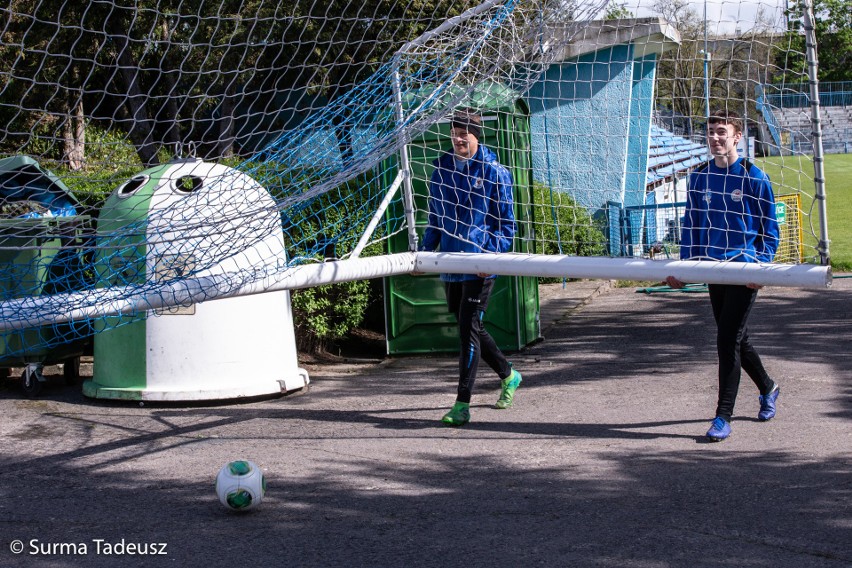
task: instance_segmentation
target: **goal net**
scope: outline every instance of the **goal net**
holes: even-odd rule
[[[816,68],[816,53],[807,49],[808,11],[788,11],[776,0],[695,4],[672,0],[614,3],[603,0],[376,1],[340,2],[242,0],[53,2],[42,0],[11,0],[4,5],[0,44],[0,345],[0,357],[40,357],[53,348],[169,308],[223,297],[421,271],[474,272],[597,278],[654,278],[673,272],[705,280],[818,286],[827,282],[828,241],[823,216],[818,93],[808,80]],[[780,232],[776,265],[677,260],[689,173],[708,160],[705,131],[707,113],[719,109],[737,112],[744,120],[741,154],[771,177]],[[512,174],[516,230],[510,254],[466,256],[417,252],[427,220],[433,160],[450,149],[450,115],[461,107],[482,116],[481,141]]]

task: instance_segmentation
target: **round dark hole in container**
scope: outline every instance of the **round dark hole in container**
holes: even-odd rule
[[[119,187],[117,192],[120,197],[126,197],[131,195],[134,193],[148,181],[148,176],[137,176],[132,178]]]
[[[179,178],[174,181],[175,188],[180,192],[189,193],[193,192],[202,187],[203,181],[201,177],[187,175]]]

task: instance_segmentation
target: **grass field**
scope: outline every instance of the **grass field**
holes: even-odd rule
[[[832,266],[835,271],[852,271],[852,154],[831,154],[825,156],[826,201],[830,244],[829,248]],[[809,159],[787,156],[758,159],[754,162],[765,171],[772,180],[776,195],[782,195],[803,189],[805,195],[813,195],[813,167]],[[816,238],[812,236],[807,219],[803,219],[806,261],[814,262],[813,248],[816,244]],[[812,213],[813,223],[813,232],[818,233],[818,212],[815,206]],[[803,195],[803,208],[806,215],[811,205]]]

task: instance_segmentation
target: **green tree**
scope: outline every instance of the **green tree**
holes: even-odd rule
[[[616,0],[611,0],[607,5],[604,20],[626,19],[635,17],[632,11],[628,9],[625,2],[617,3]]]
[[[772,51],[778,48],[778,33],[773,30],[768,16],[760,9],[753,27],[744,32],[737,31],[731,35],[717,35],[710,33],[714,23],[705,21],[688,0],[657,0],[653,7],[666,21],[673,24],[680,33],[681,42],[678,47],[661,55],[657,72],[657,103],[672,110],[675,115],[690,118],[686,125],[691,131],[695,123],[701,123],[707,111],[705,94],[709,83],[710,107],[726,107],[745,116],[756,116],[754,86],[765,80]]]
[[[816,38],[819,65],[817,78],[821,81],[852,81],[852,7],[849,0],[813,0],[814,29]],[[801,75],[792,75],[788,70],[798,71],[803,74],[806,70],[804,26],[803,14],[804,6],[801,0],[791,0],[790,7],[786,14],[788,22],[787,41],[790,49],[777,53],[776,60],[780,71],[772,78],[776,82],[802,82]]]
[[[59,24],[68,21],[80,21],[86,4],[80,3],[64,3],[58,7],[33,0],[14,0],[8,5],[6,21],[0,40],[0,98],[0,121],[5,126],[0,132],[0,149],[10,152],[24,152],[34,150],[29,146],[34,135],[41,138],[40,153],[63,162],[73,169],[80,169],[83,165],[84,155],[86,108],[84,98],[92,61],[87,54],[92,52],[87,39],[79,37],[79,28]]]
[[[294,127],[316,108],[342,97],[372,72],[405,42],[479,2],[475,0],[415,0],[403,3],[392,0],[336,0],[326,3],[304,0],[283,3],[266,0],[137,0],[133,2],[73,2],[51,3],[38,0],[10,0],[0,42],[0,93],[6,103],[0,105],[0,120],[11,127],[0,133],[0,152],[20,152],[34,133],[51,141],[50,158],[79,164],[86,124],[95,121],[105,129],[121,131],[133,143],[144,166],[158,163],[164,147],[172,152],[177,144],[195,143],[200,157],[223,158],[241,150],[251,153],[273,133]]]

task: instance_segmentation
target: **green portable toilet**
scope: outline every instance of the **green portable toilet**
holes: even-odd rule
[[[513,245],[513,252],[533,252],[531,143],[528,106],[516,93],[499,84],[487,84],[475,90],[466,106],[479,110],[483,118],[482,143],[496,153],[500,162],[509,169],[513,177],[517,230]],[[412,354],[434,352],[459,352],[459,342],[457,324],[453,315],[447,312],[443,285],[438,274],[388,276],[384,281],[386,336],[388,354]],[[500,348],[507,351],[518,350],[538,339],[540,333],[538,283],[537,277],[497,277],[485,319],[486,327]],[[437,124],[412,142],[408,148],[417,215],[416,224],[421,238],[428,221],[428,187],[435,159],[450,147],[449,137],[450,125],[448,120]],[[389,253],[408,251],[408,235],[402,230],[388,240]],[[397,198],[386,213],[387,224],[395,226],[403,216],[402,198]],[[389,187],[397,173],[398,167],[395,160],[386,164],[383,183]]]

